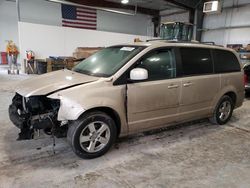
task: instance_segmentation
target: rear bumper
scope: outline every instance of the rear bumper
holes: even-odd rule
[[[245,90],[246,92],[250,92],[250,83],[249,83],[245,85]]]

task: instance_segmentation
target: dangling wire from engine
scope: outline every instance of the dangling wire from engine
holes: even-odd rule
[[[53,150],[53,154],[55,154],[55,148],[56,144],[55,139],[55,125],[53,121],[49,115],[48,117],[51,122],[52,126],[51,130],[51,134],[53,142],[53,148],[52,146]]]

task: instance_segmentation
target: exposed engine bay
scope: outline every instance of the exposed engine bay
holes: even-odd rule
[[[17,93],[16,93],[12,100],[12,104],[9,107],[9,116],[14,125],[18,127],[21,131],[17,140],[25,140],[34,138],[34,133],[37,131],[43,130],[45,134],[50,135],[54,135],[59,138],[60,137],[66,137],[68,127],[67,123],[58,121],[57,118],[58,112],[60,105],[60,100],[47,98],[46,96],[38,96],[24,97]]]

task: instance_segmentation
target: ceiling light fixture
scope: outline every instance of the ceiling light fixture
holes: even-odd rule
[[[121,3],[124,4],[125,4],[129,3],[129,0],[121,0]]]

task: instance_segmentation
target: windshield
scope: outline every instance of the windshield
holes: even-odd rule
[[[144,47],[138,46],[112,46],[114,47],[109,47],[102,50],[94,54],[81,62],[73,68],[73,71],[89,75],[103,77],[108,77],[112,75],[116,72],[131,59],[137,54],[144,49]]]

